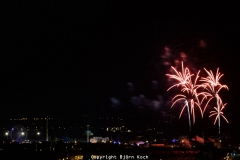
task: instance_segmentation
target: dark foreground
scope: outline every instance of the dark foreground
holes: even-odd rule
[[[12,160],[17,159],[26,160],[64,160],[77,160],[82,159],[87,160],[95,158],[96,159],[136,159],[163,160],[211,160],[223,159],[223,158],[229,150],[218,149],[213,147],[202,146],[196,149],[178,148],[149,147],[148,148],[122,145],[106,144],[56,144],[52,145],[47,143],[45,144],[0,144],[0,160]]]

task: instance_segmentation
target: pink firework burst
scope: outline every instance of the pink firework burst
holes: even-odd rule
[[[196,105],[199,109],[201,113],[201,114],[203,118],[203,113],[201,108],[200,106],[200,102],[198,97],[205,93],[198,93],[197,90],[202,85],[197,85],[197,83],[199,76],[200,71],[199,70],[195,78],[194,82],[193,83],[191,77],[194,76],[192,75],[187,67],[184,70],[183,63],[182,61],[182,72],[178,72],[173,66],[172,68],[176,74],[171,75],[169,74],[165,74],[171,78],[176,79],[178,83],[176,84],[175,84],[168,89],[168,91],[174,87],[181,87],[181,91],[186,94],[178,94],[172,99],[173,103],[171,107],[179,101],[182,101],[182,99],[185,103],[180,113],[179,119],[180,118],[186,106],[188,111],[189,125],[191,131],[191,120],[190,115],[192,115],[193,123],[194,125],[195,121],[195,107]],[[189,108],[189,104],[190,102],[190,106]],[[191,108],[191,113],[190,111]]]
[[[214,122],[214,126],[215,125],[218,118],[221,118],[219,116],[223,117],[227,123],[229,123],[227,119],[223,114],[224,114],[222,111],[225,107],[227,104],[228,103],[222,104],[221,102],[220,109],[216,108],[218,107],[214,107],[215,110],[214,111],[210,111],[210,113],[209,117],[211,117],[215,115],[216,117]]]
[[[199,81],[205,82],[202,85],[202,87],[207,91],[205,92],[204,93],[205,97],[202,99],[207,98],[205,99],[209,98],[204,108],[203,113],[204,113],[206,108],[211,100],[215,98],[216,98],[217,110],[217,114],[219,129],[219,136],[220,134],[220,118],[221,114],[223,117],[223,114],[221,110],[221,108],[223,109],[225,105],[222,104],[222,101],[218,93],[219,93],[222,88],[223,90],[223,88],[228,90],[228,87],[225,85],[223,85],[219,82],[220,78],[224,75],[219,72],[219,68],[218,67],[215,77],[211,70],[209,71],[204,68],[204,69],[208,75],[205,79],[204,77]]]
[[[171,66],[171,67],[174,71],[176,74],[165,74],[171,78],[176,80],[180,83],[178,83],[170,87],[167,91],[174,87],[176,87],[180,86],[185,85],[191,76],[193,76],[193,74],[190,74],[190,72],[188,68],[186,67],[184,70],[183,63],[182,61],[182,72],[178,72],[175,68]]]

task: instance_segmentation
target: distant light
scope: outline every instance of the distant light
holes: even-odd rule
[[[23,132],[20,134],[24,135],[26,133]]]
[[[10,133],[6,132],[5,135],[8,136],[9,134]]]
[[[37,135],[40,135],[40,132],[37,132]]]

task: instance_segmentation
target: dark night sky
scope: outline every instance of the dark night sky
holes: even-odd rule
[[[166,92],[166,70],[163,66],[160,58],[164,53],[164,47],[168,46],[177,53],[183,51],[190,57],[197,57],[197,63],[191,62],[196,68],[201,69],[209,63],[210,69],[216,70],[216,66],[220,66],[220,71],[225,74],[221,81],[229,86],[230,91],[222,91],[223,99],[229,104],[226,110],[226,114],[230,121],[239,120],[238,114],[239,110],[238,103],[239,61],[238,56],[239,52],[240,26],[240,11],[236,4],[222,3],[199,3],[185,4],[181,2],[175,4],[169,3],[122,1],[105,1],[103,2],[92,2],[75,4],[71,3],[46,4],[22,3],[7,7],[3,14],[1,50],[1,95],[0,99],[1,115],[6,115],[10,113],[14,115],[26,115],[30,113],[38,115],[54,114],[59,115],[67,113],[71,114],[86,113],[98,113],[98,111],[107,112],[112,110],[109,98],[114,97],[120,99],[122,108],[128,108],[128,104],[127,83],[131,82],[137,86],[136,94],[152,93],[148,89],[148,84],[153,80],[159,81],[160,86],[157,92],[162,95],[166,102],[170,98]],[[206,46],[203,50],[198,47],[200,40],[206,41]]]

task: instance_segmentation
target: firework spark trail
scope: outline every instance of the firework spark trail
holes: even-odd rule
[[[190,74],[190,72],[188,68],[185,68],[184,70],[183,64],[182,62],[182,73],[177,71],[174,67],[171,66],[171,67],[174,71],[176,74],[177,75],[165,74],[171,78],[175,79],[180,82],[170,87],[167,91],[176,86],[179,87],[177,86],[185,85],[190,77],[194,75],[192,74]]]
[[[175,103],[181,100],[184,100],[185,104],[182,109],[179,116],[179,120],[181,118],[183,110],[186,108],[184,107],[187,107],[188,115],[189,122],[190,132],[191,130],[191,123],[190,114],[189,107],[188,103],[187,98],[185,95],[179,94],[177,95],[171,100],[174,101],[173,103],[170,108],[172,108]],[[177,99],[175,101],[174,100],[176,97]]]
[[[215,110],[214,111],[210,111],[210,113],[209,117],[211,117],[215,115],[216,115],[215,121],[214,122],[214,126],[216,123],[217,119],[219,119],[221,115],[223,117],[227,123],[229,123],[227,119],[223,114],[222,110],[224,109],[227,104],[226,102],[224,105],[221,103],[223,105],[219,105],[222,106],[220,108],[214,107]]]
[[[194,106],[196,105],[199,109],[201,113],[202,118],[203,117],[203,113],[201,108],[200,105],[201,104],[198,97],[204,93],[201,92],[197,93],[197,89],[201,87],[201,85],[198,85],[196,84],[199,77],[199,75],[200,71],[199,70],[195,78],[194,83],[192,83],[191,77],[188,79],[186,84],[182,90],[182,92],[187,92],[189,99],[191,108],[191,112],[193,120],[193,125],[195,122],[195,115]]]
[[[221,111],[221,106],[223,106],[222,109],[223,109],[225,105],[222,104],[222,101],[219,95],[218,94],[219,92],[222,88],[227,89],[228,89],[228,87],[219,83],[220,78],[224,75],[219,72],[219,68],[217,69],[216,76],[214,76],[213,72],[211,70],[209,71],[204,68],[204,69],[208,75],[207,78],[201,78],[201,80],[199,81],[206,82],[202,84],[202,87],[207,91],[203,93],[205,93],[206,97],[210,97],[207,102],[204,108],[203,112],[204,112],[210,101],[214,98],[216,98],[217,108],[217,118],[214,120],[216,121],[218,117],[219,133],[220,136],[220,116],[223,116],[225,120],[226,120]],[[214,114],[215,116],[215,113]]]
[[[165,74],[171,78],[172,78],[178,81],[179,83],[176,84],[170,87],[167,91],[168,91],[174,87],[184,86],[187,82],[188,79],[192,76],[189,71],[188,68],[185,68],[184,70],[183,64],[182,62],[182,73],[177,71],[174,67],[171,66],[171,67],[174,71],[177,74],[175,75]],[[185,107],[187,107],[188,112],[189,126],[190,132],[191,130],[191,121],[189,107],[188,103],[187,98],[185,95],[179,94],[177,95],[172,99],[173,103],[171,107],[172,108],[175,103],[181,100],[184,100],[185,102],[185,103],[184,107],[183,107],[179,117],[180,118]],[[177,98],[176,100],[174,99]]]
[[[175,75],[165,74],[171,78],[172,78],[180,82],[170,87],[168,90],[172,89],[174,87],[179,87],[179,85],[182,89],[181,90],[182,92],[187,94],[187,96],[180,94],[177,95],[172,99],[173,103],[171,107],[179,101],[184,100],[185,104],[181,110],[179,118],[181,117],[183,111],[187,106],[189,122],[190,132],[191,130],[191,116],[192,114],[193,124],[195,123],[195,115],[194,106],[196,105],[200,110],[202,116],[203,118],[203,114],[198,97],[198,96],[203,94],[204,93],[199,93],[198,94],[197,89],[202,86],[196,84],[199,77],[199,75],[200,71],[199,70],[195,78],[194,83],[192,83],[191,76],[192,78],[193,74],[192,75],[187,67],[184,70],[183,63],[182,61],[182,73],[177,71],[173,66],[172,68],[176,74]],[[190,103],[190,108],[189,105],[189,101]],[[191,107],[191,111],[190,113],[190,109]]]

